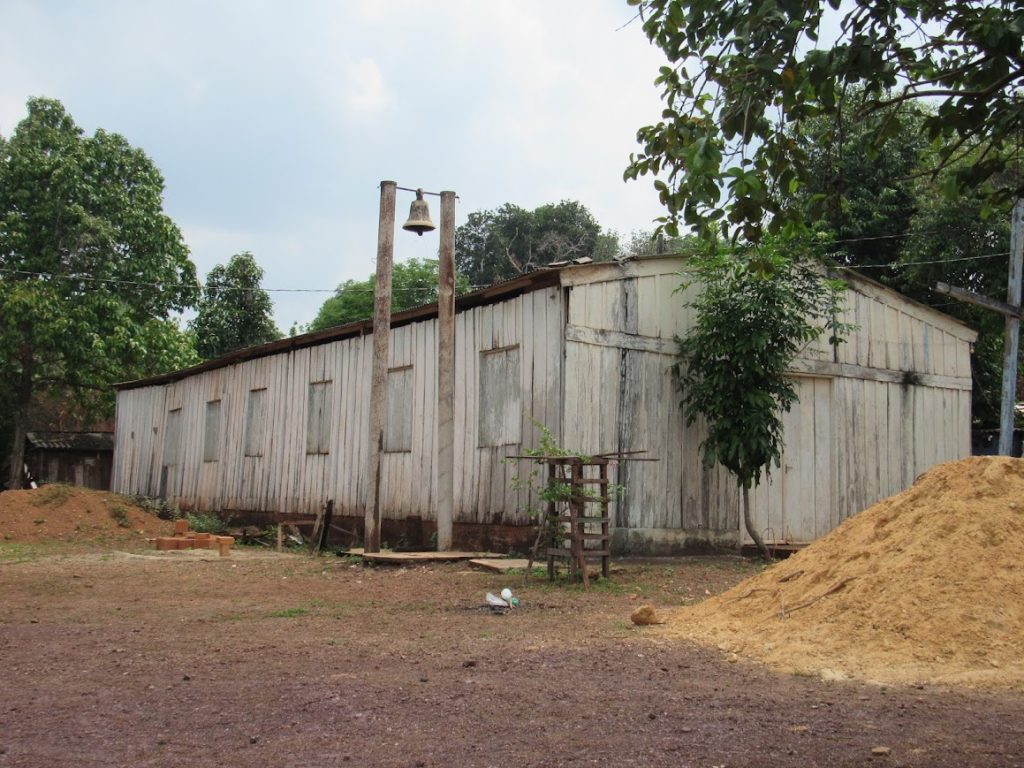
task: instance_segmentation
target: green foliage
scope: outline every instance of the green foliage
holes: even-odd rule
[[[917,300],[959,318],[980,332],[974,348],[974,393],[972,413],[978,424],[997,424],[1001,384],[1003,318],[998,314],[935,294],[935,283],[942,281],[997,298],[1005,292],[1009,243],[1010,204],[992,202],[985,188],[964,189],[954,200],[941,193],[952,168],[933,179],[929,171],[935,164],[934,151],[925,140],[922,125],[931,111],[926,105],[900,105],[903,128],[879,148],[872,145],[884,117],[870,114],[863,120],[853,119],[864,93],[853,89],[847,96],[852,105],[841,115],[832,145],[813,144],[805,137],[795,137],[806,146],[810,181],[796,193],[815,229],[829,233],[831,255],[843,264],[864,269],[867,274]],[[821,135],[826,118],[811,118],[809,135]],[[960,162],[969,164],[984,151],[980,148]],[[814,209],[815,198],[829,201],[823,208]],[[1020,172],[1016,170],[1005,173],[1008,178]]]
[[[372,318],[374,310],[374,296],[376,274],[362,281],[348,280],[337,288],[335,295],[325,301],[314,320],[309,324],[308,331],[315,331],[348,323]],[[434,259],[411,259],[406,262],[395,264],[392,271],[392,313],[437,302],[439,262]],[[455,293],[467,292],[468,284],[464,276],[456,275]]]
[[[942,191],[951,197],[990,181],[988,203],[1021,195],[1021,182],[1004,175],[1014,156],[1024,103],[1015,93],[1024,78],[1024,7],[1017,3],[985,3],[974,0],[922,3],[911,0],[852,0],[848,3],[793,0],[705,2],[694,0],[628,0],[641,9],[644,33],[668,56],[655,81],[662,90],[665,106],[661,121],[637,131],[642,151],[632,157],[625,178],[651,175],[667,214],[661,221],[672,237],[683,222],[709,237],[716,230],[757,243],[767,232],[792,234],[804,224],[808,206],[793,195],[814,182],[808,146],[833,146],[847,113],[855,123],[878,114],[865,156],[872,160],[888,140],[920,125],[921,135],[934,147],[932,173],[948,169]],[[900,106],[925,100],[936,102],[934,111],[922,117]],[[830,28],[839,22],[838,40],[818,40],[819,30]],[[852,87],[860,85],[864,97],[854,102],[845,97]],[[827,194],[816,199],[815,206],[827,207]],[[979,148],[973,163],[960,162]]]
[[[190,530],[200,533],[223,534],[227,529],[227,523],[214,513],[189,513],[187,516]]]
[[[264,272],[250,252],[242,252],[231,257],[227,265],[217,265],[209,273],[197,307],[197,315],[190,323],[190,329],[195,333],[197,353],[205,358],[215,358],[235,350],[275,340],[282,337],[273,320],[273,305],[268,293],[260,287]]]
[[[972,370],[973,379],[972,416],[977,423],[995,426],[999,422],[1005,318],[997,313],[935,294],[934,285],[941,281],[996,298],[1005,296],[1010,242],[1010,205],[1000,203],[990,215],[985,215],[992,206],[982,190],[966,191],[954,201],[938,192],[939,181],[923,178],[915,180],[915,207],[901,243],[893,280],[895,287],[918,301],[934,306],[966,323],[980,333],[974,346]]]
[[[620,257],[639,257],[666,254],[692,253],[698,246],[698,242],[693,236],[677,237],[666,237],[664,233],[648,230],[634,230],[621,246]]]
[[[553,262],[589,256],[596,261],[610,260],[618,254],[618,238],[614,233],[604,232],[589,210],[579,202],[566,200],[556,204],[542,205],[531,212],[508,202],[497,209],[472,212],[456,232],[455,258],[457,270],[473,287],[489,285],[521,275]]]
[[[811,259],[808,246],[792,240],[780,246],[770,241],[730,253],[711,247],[693,257],[682,291],[699,282],[701,290],[691,305],[696,311],[695,321],[684,338],[679,339],[679,360],[672,366],[681,388],[681,403],[688,426],[703,418],[708,433],[701,446],[705,467],[719,463],[734,475],[742,491],[743,515],[746,530],[766,560],[771,556],[754,526],[750,509],[749,490],[772,465],[780,463],[783,446],[783,415],[797,402],[796,389],[786,371],[803,348],[829,330],[831,343],[835,345],[850,327],[837,321],[843,283],[825,279],[820,264]]]
[[[780,461],[783,444],[783,415],[798,400],[793,382],[786,372],[802,348],[828,331],[834,344],[848,328],[837,321],[842,284],[823,279],[822,271],[797,244],[789,243],[784,249],[768,244],[734,253],[710,249],[692,258],[683,288],[700,283],[700,292],[690,305],[696,310],[695,322],[685,337],[679,339],[679,359],[673,368],[681,387],[681,403],[688,425],[703,417],[708,434],[701,446],[706,467],[721,463],[745,490],[760,482],[762,474]]]
[[[140,494],[130,497],[131,503],[147,512],[163,520],[174,520],[181,518],[181,513],[177,506],[171,506],[164,500],[151,498]]]
[[[163,180],[150,159],[120,136],[99,129],[92,137],[85,136],[59,102],[48,99],[29,99],[28,114],[8,139],[0,138],[0,383],[0,427],[14,434],[11,481],[17,481],[27,410],[37,392],[50,389],[107,413],[112,405],[109,384],[154,373],[176,355],[188,355],[188,344],[170,317],[193,303],[197,294],[195,270],[177,227],[162,211]]]
[[[796,192],[795,199],[816,231],[828,232],[833,240],[831,255],[842,264],[852,266],[890,267],[872,270],[871,276],[889,285],[895,285],[895,271],[891,268],[898,259],[906,241],[900,236],[907,232],[916,207],[918,184],[914,177],[928,163],[927,142],[921,129],[928,110],[912,104],[899,105],[900,127],[882,146],[876,146],[876,136],[885,117],[871,114],[865,119],[856,118],[866,99],[863,89],[851,88],[845,98],[845,108],[837,119],[820,116],[808,119],[793,138],[807,155],[807,181]]]

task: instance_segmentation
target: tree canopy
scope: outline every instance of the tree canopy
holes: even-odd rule
[[[193,361],[191,345],[170,315],[193,304],[198,291],[195,270],[179,230],[163,210],[163,179],[150,159],[121,136],[101,130],[87,137],[57,100],[29,99],[28,113],[9,138],[0,137],[0,379],[7,390],[0,416],[11,442],[10,481],[19,482],[28,408],[37,390],[50,388],[94,404],[98,393],[107,393],[103,403],[109,406],[109,384]]]
[[[376,274],[362,281],[349,280],[338,286],[334,296],[327,299],[312,322],[308,325],[308,330],[315,331],[373,317]],[[394,264],[392,271],[392,311],[396,312],[436,302],[438,293],[438,261],[434,259],[411,259],[405,262]],[[464,275],[456,275],[456,293],[465,293],[468,284]]]
[[[555,204],[547,204],[530,211],[508,202],[497,209],[473,212],[468,215],[466,223],[456,229],[455,259],[457,272],[465,277],[471,286],[485,286],[524,274],[553,262],[585,257],[600,261],[615,257],[618,247],[617,236],[603,230],[588,209],[579,202],[566,200]]]
[[[250,252],[242,252],[231,257],[227,265],[217,265],[209,272],[198,303],[196,316],[189,324],[195,335],[197,352],[206,359],[222,356],[234,350],[275,340],[282,337],[273,320],[273,305],[268,293],[260,287],[264,272]]]
[[[701,0],[628,0],[639,7],[645,33],[668,57],[655,82],[662,87],[665,106],[661,121],[637,131],[642,150],[631,158],[626,178],[651,174],[667,213],[661,222],[673,236],[682,222],[707,235],[715,230],[756,243],[765,232],[790,232],[805,223],[808,207],[796,194],[814,183],[809,147],[836,145],[844,114],[859,120],[878,114],[873,133],[865,143],[866,157],[873,160],[887,139],[917,128],[934,149],[929,174],[941,174],[946,195],[985,186],[985,206],[1022,194],[1021,177],[1005,174],[1018,156],[1024,101],[1016,91],[1024,80],[1024,5],[966,0],[921,3],[914,0],[827,0],[784,0],[709,2]],[[928,101],[936,107],[923,117],[903,105]],[[828,189],[811,199],[814,208],[828,206]],[[861,88],[862,99],[846,98],[853,87]],[[839,27],[834,42],[828,29]]]

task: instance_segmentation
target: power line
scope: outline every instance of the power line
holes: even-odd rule
[[[113,278],[103,278],[78,274],[60,274],[51,272],[20,270],[0,267],[0,273],[52,279],[58,279],[171,290],[181,288],[197,288],[210,291],[210,286],[198,284],[138,281]],[[906,262],[894,262],[886,264],[871,264],[849,265],[857,270],[880,269],[898,269],[904,267],[976,261],[1009,256],[1009,251],[952,258]],[[215,289],[224,292],[311,293],[375,293],[373,288],[342,287],[336,288],[248,288],[222,287]],[[437,287],[435,282],[420,282],[408,287],[392,287],[392,293],[407,292],[416,292]],[[822,244],[834,244],[877,240],[913,236],[912,232],[900,235],[880,236],[831,241]],[[467,285],[468,290],[477,290],[490,285]],[[836,253],[832,256],[837,256],[842,254]]]
[[[150,282],[98,277],[76,274],[61,274],[49,272],[21,270],[5,268],[0,268],[0,273],[74,281],[81,281],[164,289],[191,288],[207,289],[210,287],[198,284],[159,282]],[[361,293],[374,293],[374,288],[337,288],[333,289],[285,288],[253,288],[219,287],[215,290],[226,292],[254,292],[258,291],[282,293],[335,293],[339,291]],[[435,282],[419,282],[410,287],[392,287],[392,292],[412,292],[437,287]],[[488,286],[468,286],[472,290]]]
[[[1005,256],[1009,256],[1009,251],[1002,252],[963,257],[952,258],[911,262],[894,262],[887,264],[873,264],[851,265],[849,267],[856,270],[875,269],[898,269],[903,267],[924,265],[943,264],[956,262],[975,261]]]

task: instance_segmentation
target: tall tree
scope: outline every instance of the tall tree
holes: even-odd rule
[[[327,299],[321,307],[316,317],[309,325],[308,330],[315,331],[372,317],[376,276],[372,275],[364,281],[349,280],[338,286],[334,296]],[[438,287],[438,261],[434,259],[412,259],[394,265],[392,275],[392,311],[397,312],[437,301]],[[456,293],[462,293],[467,290],[468,284],[464,275],[456,275]]]
[[[604,232],[587,208],[577,201],[562,201],[556,204],[548,204],[529,211],[509,202],[496,209],[470,213],[465,224],[456,229],[456,270],[474,286],[488,285],[515,277],[553,262],[588,256],[599,262],[615,257],[618,247],[617,236],[610,232]]]
[[[214,358],[238,349],[275,340],[282,337],[273,320],[273,305],[268,293],[260,287],[264,272],[250,252],[242,252],[231,257],[227,265],[216,265],[209,273],[198,304],[196,317],[189,324],[195,335],[197,352],[204,358]]]
[[[992,296],[1002,295],[1006,282],[1006,254],[1009,249],[1009,204],[989,202],[985,186],[963,190],[953,200],[941,192],[954,168],[943,171],[934,179],[929,171],[938,163],[920,128],[933,110],[927,105],[901,104],[903,130],[892,135],[880,148],[873,145],[884,117],[875,113],[860,121],[853,119],[864,93],[854,88],[846,96],[853,104],[842,112],[830,144],[812,143],[804,136],[793,136],[806,147],[810,180],[795,196],[805,207],[805,217],[828,241],[827,252],[842,264],[865,270],[869,275],[923,303],[929,304],[966,322],[981,334],[974,348],[974,392],[972,412],[976,422],[987,425],[998,421],[1001,380],[1003,318],[999,315],[934,293],[935,282],[942,281]],[[823,135],[819,124],[828,118],[810,118],[808,134]],[[814,200],[825,199],[828,203],[815,214]],[[972,154],[981,155],[983,148],[978,146]],[[958,162],[971,164],[971,155]],[[995,180],[1004,187],[1009,186],[1004,179]]]
[[[170,315],[193,304],[197,291],[195,269],[178,229],[162,209],[163,178],[150,159],[120,136],[98,129],[92,137],[84,135],[58,101],[39,98],[28,101],[28,115],[7,139],[0,137],[0,377],[9,390],[3,409],[10,440],[9,483],[20,483],[28,409],[38,388],[53,387],[85,400],[113,382],[152,372],[152,366],[189,351]],[[162,348],[154,360],[153,345]]]
[[[926,177],[915,180],[914,210],[904,234],[895,268],[895,284],[898,289],[917,300],[935,307],[960,319],[980,333],[972,354],[973,393],[972,398],[972,417],[979,426],[998,426],[1000,412],[1005,318],[1000,314],[936,294],[933,287],[940,281],[994,297],[1002,297],[1006,291],[1008,254],[1010,246],[1010,205],[1001,204],[991,213],[983,190],[967,190],[954,200],[944,196],[940,190],[942,179],[936,182]]]
[[[855,119],[866,97],[862,88],[850,88],[845,97],[846,105],[837,120],[822,116],[810,118],[793,138],[805,153],[807,165],[807,182],[798,188],[794,197],[807,221],[831,240],[830,254],[841,264],[872,267],[872,276],[893,287],[898,282],[895,268],[918,203],[919,174],[927,171],[933,161],[921,126],[930,111],[918,105],[906,104],[899,106],[900,126],[881,147],[875,142],[885,116],[872,114],[865,119]]]
[[[656,79],[666,103],[662,121],[638,130],[642,151],[631,159],[626,178],[651,174],[667,212],[662,222],[673,235],[681,222],[706,232],[719,227],[729,234],[756,243],[768,231],[790,231],[804,222],[807,208],[792,198],[795,191],[812,183],[806,146],[793,140],[793,134],[808,135],[813,143],[831,144],[845,110],[854,107],[856,120],[880,114],[869,155],[917,118],[900,106],[929,99],[937,106],[920,124],[925,138],[936,146],[933,174],[948,168],[943,189],[949,195],[990,182],[990,203],[1021,195],[1021,180],[1003,176],[1017,149],[1024,102],[1016,92],[1024,80],[1024,5],[965,0],[920,3],[916,0],[793,0],[702,2],[695,0],[627,0],[640,8],[645,35],[665,52],[668,60]],[[818,41],[831,17],[839,24],[838,40]],[[844,97],[845,91],[859,83],[865,97],[854,103]],[[980,147],[970,163],[959,162]]]

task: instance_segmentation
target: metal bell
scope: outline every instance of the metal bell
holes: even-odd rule
[[[408,219],[402,228],[407,231],[416,232],[420,237],[425,232],[433,231],[436,227],[431,220],[427,202],[423,198],[423,192],[421,188],[416,191],[416,199],[412,202]]]

